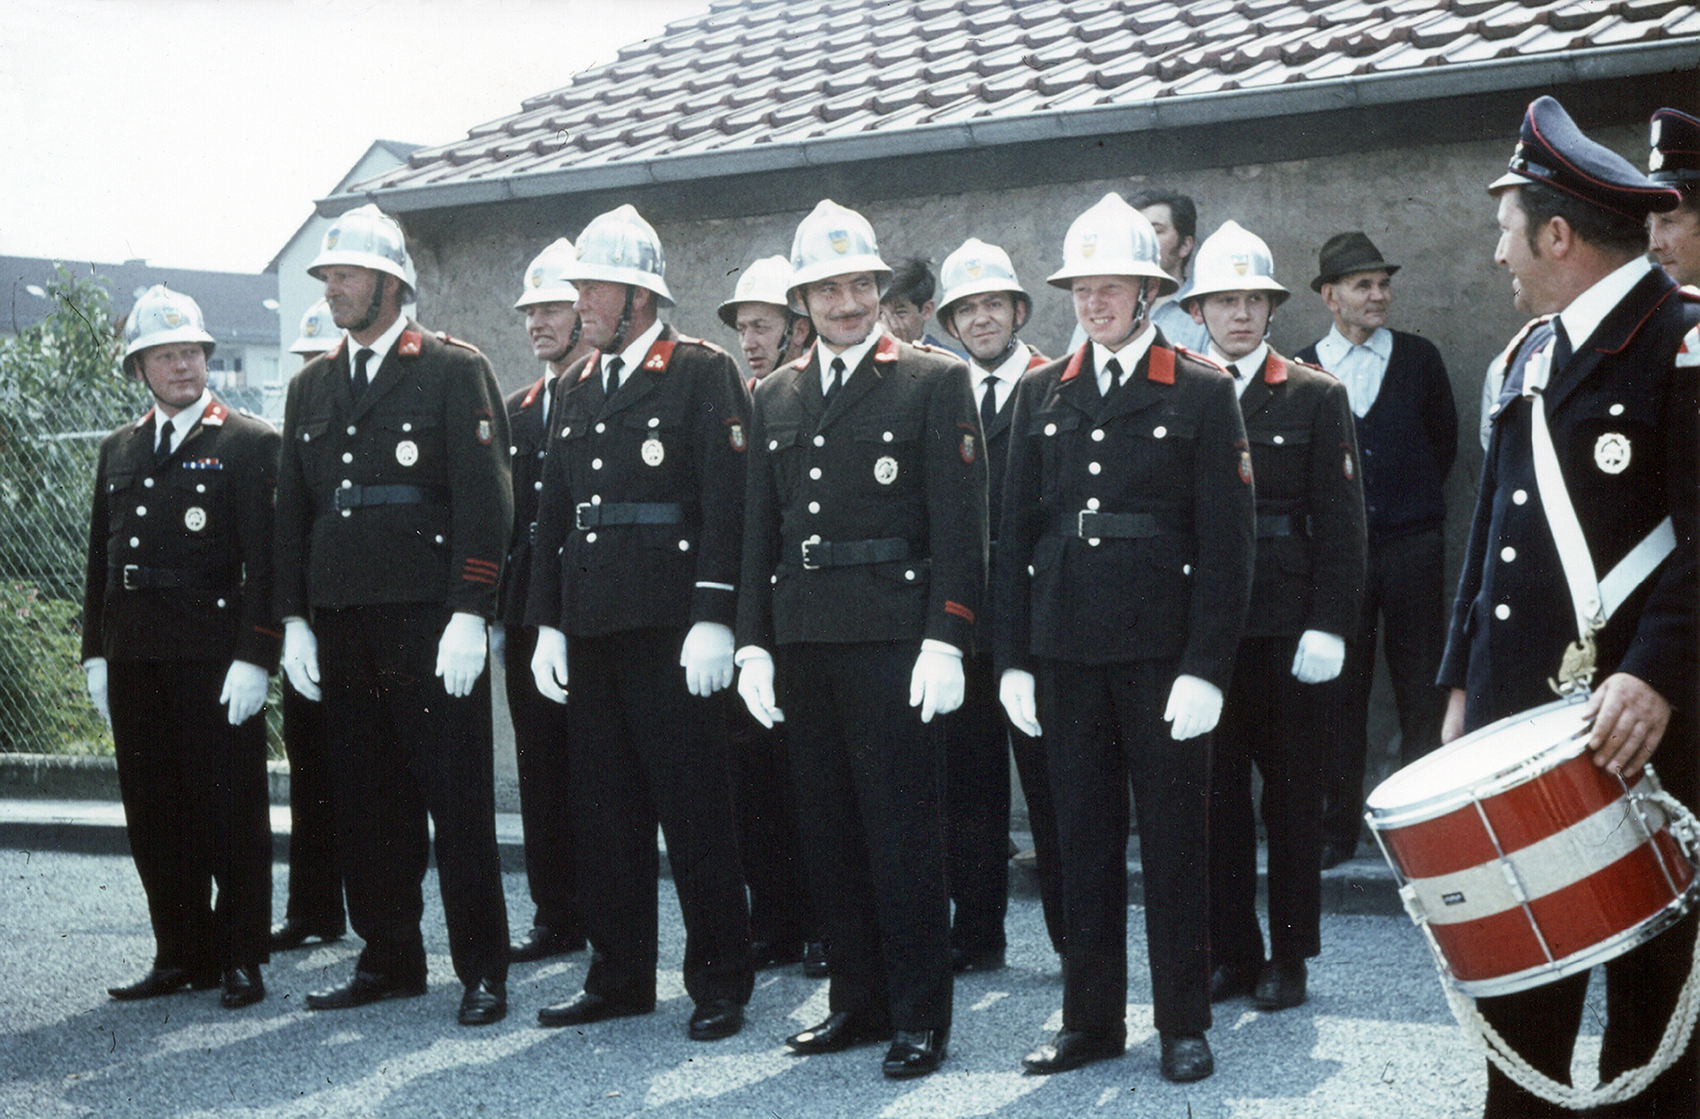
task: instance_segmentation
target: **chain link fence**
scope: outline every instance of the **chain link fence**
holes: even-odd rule
[[[99,443],[110,430],[142,413],[149,406],[144,394],[120,375],[118,333],[104,286],[62,270],[45,294],[55,310],[41,322],[0,338],[0,753],[111,754],[111,732],[89,701],[81,668],[82,602],[89,515]],[[275,678],[269,715],[274,756],[282,757],[275,728],[278,709]]]

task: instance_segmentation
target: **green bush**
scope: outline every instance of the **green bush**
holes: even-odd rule
[[[43,596],[37,587],[27,583],[8,580],[0,583],[0,713],[0,752],[112,754],[110,731],[88,699],[80,658],[80,604]]]

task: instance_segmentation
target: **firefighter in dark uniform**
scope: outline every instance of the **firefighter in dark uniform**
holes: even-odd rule
[[[730,740],[735,802],[743,868],[749,892],[753,959],[758,970],[802,961],[807,976],[820,979],[828,974],[824,950],[813,914],[798,832],[797,809],[782,725],[764,727],[740,703],[731,716]],[[789,308],[790,260],[781,254],[753,261],[739,276],[732,298],[719,305],[720,321],[737,332],[752,392],[756,383],[779,368],[806,355],[815,339],[808,317]]]
[[[534,355],[546,363],[541,378],[505,398],[512,443],[510,461],[514,499],[514,523],[499,594],[501,626],[492,632],[492,642],[503,657],[505,691],[514,732],[527,881],[535,912],[530,930],[510,945],[511,962],[529,962],[583,949],[586,939],[577,901],[565,711],[538,692],[529,669],[537,638],[536,628],[525,624],[536,514],[548,441],[548,416],[568,368],[591,349],[582,339],[576,310],[577,290],[563,277],[575,258],[573,242],[561,237],[545,248],[527,267],[516,309],[522,310]]]
[[[298,949],[310,939],[334,942],[346,933],[342,878],[336,855],[336,829],[328,738],[322,703],[303,697],[284,674],[281,685],[282,737],[289,766],[290,828],[288,852],[288,894],[285,920],[271,928],[270,950],[276,952]],[[322,297],[304,313],[299,334],[289,351],[302,355],[303,363],[337,347],[343,337]]]
[[[1210,818],[1212,1001],[1250,994],[1257,1009],[1276,1010],[1299,1005],[1306,997],[1306,959],[1320,954],[1321,787],[1326,738],[1317,731],[1337,719],[1336,680],[1344,663],[1345,635],[1355,630],[1366,570],[1365,517],[1353,417],[1344,384],[1320,369],[1281,357],[1265,342],[1272,316],[1289,294],[1274,278],[1272,256],[1263,240],[1231,220],[1206,239],[1196,255],[1193,285],[1183,302],[1210,337],[1208,356],[1233,375],[1249,440],[1256,482],[1257,544],[1252,599],[1219,726],[1213,738]],[[1254,764],[1262,778],[1261,815],[1268,838],[1268,894],[1271,954],[1267,962],[1256,910],[1258,845],[1250,771]]]
[[[458,1020],[467,1026],[496,1022],[506,1015],[507,921],[494,823],[492,728],[486,638],[511,521],[507,422],[491,366],[473,346],[425,330],[400,314],[416,284],[399,225],[369,204],[338,217],[308,271],[320,280],[344,342],[297,373],[288,389],[278,494],[276,609],[285,624],[283,663],[293,685],[310,699],[322,696],[335,764],[338,831],[351,927],[366,943],[347,983],[307,995],[308,1009],[339,1009],[426,991],[426,955],[421,933],[422,885],[430,850],[427,816],[435,827],[435,854],[454,968],[463,988]]]
[[[995,574],[994,625],[1001,698],[1015,726],[1045,739],[1060,842],[1066,933],[1062,1030],[1023,1061],[1028,1072],[1050,1074],[1123,1053],[1127,980],[1125,855],[1131,778],[1145,878],[1146,927],[1163,1076],[1179,1082],[1211,1075],[1208,939],[1208,806],[1210,742],[1239,641],[1252,579],[1254,514],[1251,463],[1233,386],[1222,370],[1172,347],[1146,317],[1150,301],[1176,284],[1159,266],[1157,240],[1148,219],[1112,193],[1077,218],[1064,241],[1064,265],[1048,282],[1072,290],[1076,314],[1090,341],[1073,354],[1027,374],[1017,389]]]
[[[1018,730],[1012,735],[999,696],[989,641],[982,641],[965,659],[965,703],[944,722],[947,739],[947,860],[952,904],[952,965],[957,973],[1001,968],[1005,963],[1011,760],[1012,747],[1028,810],[1046,926],[1053,948],[1061,955],[1064,943],[1054,814],[1042,743]],[[969,354],[969,371],[981,422],[988,473],[989,552],[995,562],[1004,468],[1007,458],[1014,390],[1022,374],[1049,361],[1016,337],[1031,314],[1031,298],[1020,285],[1008,254],[1001,248],[971,237],[945,259],[940,275],[944,286],[938,317],[941,327]],[[991,633],[989,614],[982,611],[978,620],[983,633]]]
[[[526,622],[540,628],[531,667],[538,691],[566,706],[579,893],[594,954],[582,991],[538,1013],[542,1026],[570,1026],[654,1010],[658,958],[657,823],[662,829],[686,931],[683,983],[695,1006],[687,1030],[693,1040],[716,1040],[738,1033],[753,985],[748,910],[733,821],[726,739],[747,429],[749,400],[730,355],[706,342],[685,338],[656,318],[659,307],[671,305],[662,248],[653,228],[628,204],[591,220],[563,277],[577,285],[583,338],[597,349],[570,371],[554,409],[538,519]]]
[[[142,418],[111,433],[100,446],[89,535],[82,654],[92,701],[111,723],[130,846],[147,898],[156,941],[154,964],[138,982],[108,990],[114,999],[133,1000],[222,985],[221,1004],[232,1009],[261,1001],[271,896],[270,835],[263,704],[281,638],[270,618],[272,503],[277,471],[278,435],[264,422],[231,411],[208,392],[206,360],[215,347],[195,300],[159,285],[140,296],[125,323],[125,371],[142,379],[156,403]]]
[[[986,466],[966,368],[960,361],[901,343],[878,328],[880,282],[891,270],[881,261],[872,228],[861,215],[824,200],[800,223],[792,246],[791,306],[808,312],[820,340],[810,355],[757,384],[738,621],[740,690],[751,712],[766,725],[785,717],[811,886],[827,937],[830,1014],[825,1021],[786,1040],[794,1053],[822,1053],[892,1037],[882,1068],[892,1078],[934,1072],[946,1055],[952,1008],[949,917],[942,828],[944,745],[933,718],[958,708],[964,695],[963,654],[971,650],[984,579]]]
[[[1700,507],[1700,455],[1696,454],[1697,379],[1700,375],[1700,304],[1646,259],[1644,218],[1676,207],[1678,195],[1581,133],[1557,101],[1543,96],[1528,107],[1508,172],[1492,184],[1501,232],[1494,259],[1511,273],[1517,308],[1536,316],[1496,363],[1503,376],[1439,683],[1452,690],[1442,734],[1444,742],[1555,699],[1555,691],[1588,696],[1578,715],[1592,724],[1586,746],[1596,764],[1631,781],[1653,760],[1666,790],[1692,810],[1700,807],[1696,786],[1696,514]],[[1606,1016],[1597,1071],[1602,1084],[1649,1062],[1688,978],[1697,917],[1692,911],[1680,923],[1605,965]],[[1515,994],[1479,999],[1479,1010],[1529,1066],[1566,1086],[1589,983],[1587,971]],[[1593,1114],[1692,1117],[1698,1094],[1693,1040],[1675,1064],[1634,1097]],[[1490,1064],[1486,1109],[1488,1116],[1572,1113],[1535,1097]],[[1537,481],[1537,408],[1542,410],[1562,485],[1544,489]],[[1598,586],[1578,603],[1568,580],[1579,560],[1591,560]],[[1570,504],[1583,539],[1562,558],[1554,536],[1567,533],[1562,505]],[[1615,587],[1625,594],[1612,609],[1606,591]]]

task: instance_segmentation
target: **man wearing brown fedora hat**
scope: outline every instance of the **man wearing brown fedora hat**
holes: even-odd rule
[[[1386,261],[1365,233],[1353,230],[1332,235],[1319,250],[1319,273],[1311,282],[1334,317],[1329,335],[1296,354],[1298,360],[1321,366],[1345,383],[1356,423],[1367,524],[1368,565],[1361,617],[1355,633],[1349,633],[1341,686],[1338,732],[1331,744],[1324,776],[1322,866],[1331,868],[1352,855],[1359,837],[1368,736],[1367,724],[1378,631],[1382,636],[1400,724],[1402,764],[1437,748],[1445,695],[1434,683],[1444,640],[1444,482],[1456,456],[1458,419],[1446,369],[1437,348],[1424,337],[1387,328],[1392,276],[1400,266]]]

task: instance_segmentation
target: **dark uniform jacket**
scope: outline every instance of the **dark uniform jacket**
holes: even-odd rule
[[[612,397],[604,398],[598,352],[573,365],[558,388],[539,507],[526,621],[578,636],[596,636],[654,627],[683,628],[700,621],[731,625],[735,613],[749,400],[731,356],[711,343],[682,337],[668,325]]]
[[[473,346],[408,322],[357,404],[353,399],[347,341],[304,367],[290,382],[286,405],[278,497],[276,615],[307,617],[308,607],[334,608],[385,603],[444,603],[454,611],[494,617],[501,561],[509,540],[512,500],[508,463],[509,435],[500,391],[488,361]]]
[[[985,578],[987,476],[978,418],[964,362],[882,335],[826,406],[821,390],[820,349],[764,378],[756,388],[743,563],[737,630],[739,647],[794,643],[938,640],[970,652]],[[861,551],[879,562],[836,563]],[[821,541],[806,563],[802,545],[812,537]]]
[[[505,401],[509,425],[511,478],[514,501],[513,530],[503,569],[499,597],[501,622],[510,627],[523,625],[530,583],[533,537],[548,440],[548,417],[544,416],[545,382],[552,376],[547,372],[538,381],[509,395]],[[556,378],[554,393],[558,394],[567,383],[563,378]]]
[[[1677,548],[1619,608],[1598,635],[1596,686],[1616,670],[1634,674],[1679,709],[1690,705],[1695,687],[1697,586],[1694,529],[1700,502],[1700,455],[1696,454],[1697,379],[1700,375],[1700,304],[1654,268],[1612,309],[1562,368],[1553,370],[1543,397],[1557,458],[1600,579],[1668,514],[1673,522]],[[1553,338],[1549,321],[1529,329],[1506,369],[1506,390],[1492,414],[1493,427],[1439,684],[1467,690],[1466,730],[1556,699],[1547,679],[1556,675],[1566,647],[1578,638],[1574,609],[1535,478],[1531,441],[1531,403],[1520,395],[1524,364]]]
[[[103,657],[113,660],[247,661],[271,671],[276,666],[282,638],[271,613],[273,497],[277,475],[279,436],[266,422],[236,413],[214,398],[165,464],[154,465],[154,410],[109,434],[100,447],[91,518],[85,591],[82,658]]]
[[[1313,629],[1343,637],[1356,632],[1367,566],[1365,515],[1352,412],[1344,385],[1320,368],[1286,360],[1270,349],[1262,370],[1245,389],[1240,402],[1253,462],[1258,528],[1255,573],[1245,632],[1246,637],[1292,635]]]
[[[1253,580],[1254,510],[1252,467],[1241,412],[1230,380],[1222,370],[1170,346],[1160,332],[1125,384],[1100,397],[1090,346],[1026,374],[1016,391],[994,598],[996,668],[1033,670],[1037,657],[1099,665],[1150,658],[1179,658],[1179,670],[1227,689]]]

